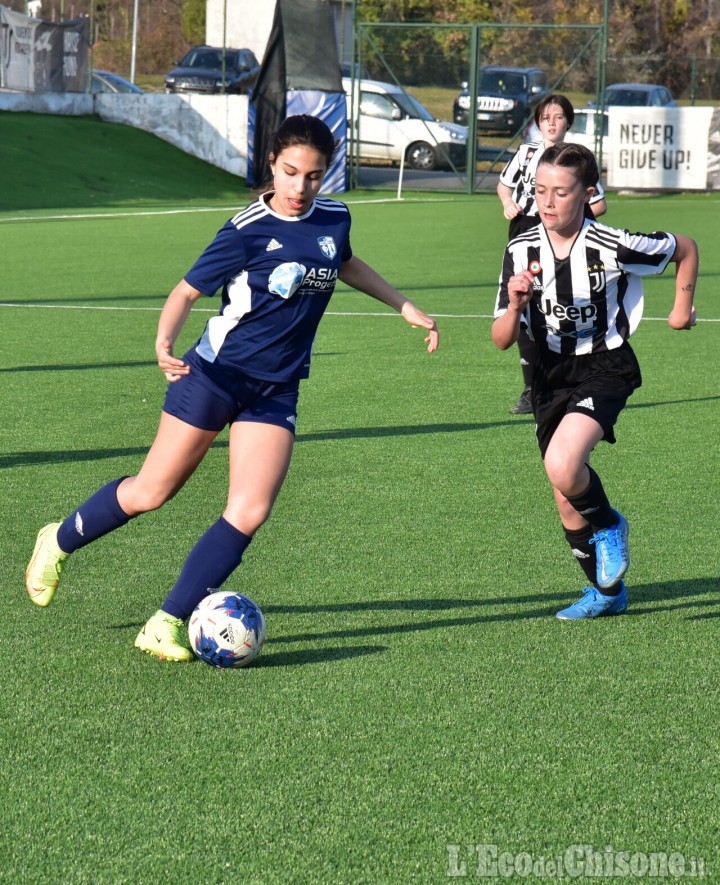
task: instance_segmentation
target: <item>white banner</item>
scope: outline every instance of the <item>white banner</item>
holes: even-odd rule
[[[28,17],[0,5],[0,87],[6,90],[28,92],[84,92],[88,86],[89,32],[89,20],[83,17],[57,24]]]
[[[35,31],[39,22],[0,5],[0,86],[7,89],[26,91],[35,91],[34,67],[34,49]]]
[[[608,186],[616,188],[663,190],[703,190],[720,187],[718,179],[719,115],[713,107],[683,107],[663,108],[613,107],[609,108],[609,141],[611,146],[608,171]]]

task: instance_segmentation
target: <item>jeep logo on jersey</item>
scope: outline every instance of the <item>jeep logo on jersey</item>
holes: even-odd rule
[[[337,252],[336,246],[333,237],[329,236],[318,237],[318,243],[324,256],[331,260],[336,256]]]
[[[589,278],[591,291],[597,293],[604,291],[606,285],[605,272],[605,268],[602,262],[597,263],[587,267]]]
[[[289,262],[278,265],[272,272],[269,278],[268,284],[268,288],[271,293],[276,294],[285,299],[290,298],[301,284],[306,272],[306,268],[301,264],[294,262]]]
[[[595,319],[597,312],[596,306],[593,304],[571,305],[553,304],[550,299],[545,299],[544,304],[541,303],[541,310],[547,316],[551,316],[561,320],[569,320],[573,322],[579,322],[583,324]]]

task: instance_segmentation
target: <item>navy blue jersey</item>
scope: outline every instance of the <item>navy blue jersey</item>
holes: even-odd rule
[[[214,373],[227,371],[231,375],[238,371],[260,380],[291,381],[308,376],[312,347],[319,322],[333,293],[341,265],[352,257],[350,241],[351,216],[345,204],[327,198],[316,198],[305,216],[285,217],[272,211],[266,203],[271,195],[265,194],[227,222],[184,278],[188,284],[209,297],[222,289],[222,304],[219,314],[209,320],[196,348],[198,354],[214,365]]]

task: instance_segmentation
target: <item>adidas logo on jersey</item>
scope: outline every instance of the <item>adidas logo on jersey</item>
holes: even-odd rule
[[[588,397],[577,403],[577,408],[583,408],[594,411],[594,405],[592,397]]]
[[[274,237],[266,247],[266,251],[272,251],[283,248],[282,244],[278,242]]]

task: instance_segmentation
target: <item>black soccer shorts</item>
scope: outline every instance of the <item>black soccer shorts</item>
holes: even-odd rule
[[[554,433],[565,415],[574,412],[588,415],[599,423],[604,433],[603,439],[610,444],[615,442],[614,426],[629,397],[642,383],[640,368],[634,352],[626,341],[620,348],[581,356],[554,354],[543,349],[537,360],[533,377],[532,394],[533,409],[536,421],[536,436],[543,459]]]

